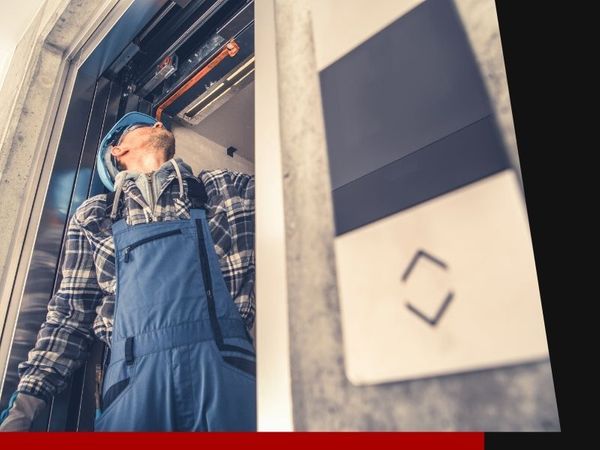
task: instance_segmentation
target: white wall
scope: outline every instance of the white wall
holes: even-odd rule
[[[176,155],[180,157],[192,167],[193,173],[197,175],[201,170],[220,169],[227,169],[249,174],[254,174],[254,165],[253,163],[234,153],[233,158],[227,155],[226,148],[203,136],[186,127],[174,125],[172,130],[176,140]]]
[[[255,86],[255,134],[256,186],[256,259],[257,268],[256,281],[257,314],[256,321],[258,431],[293,431],[287,293],[282,171],[279,120],[279,99],[278,94],[273,0],[262,0],[255,3],[255,49],[256,63]]]
[[[0,89],[2,85],[12,56],[16,45],[25,31],[31,23],[33,19],[45,2],[45,0],[20,0],[16,2],[4,2],[2,5],[2,14],[0,14]]]

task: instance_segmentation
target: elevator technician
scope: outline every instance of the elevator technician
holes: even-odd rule
[[[122,117],[100,143],[97,161],[98,174],[110,192],[86,199],[70,220],[65,240],[61,285],[49,302],[47,316],[27,360],[19,365],[20,383],[2,417],[1,431],[28,431],[34,419],[54,396],[66,387],[70,374],[84,363],[95,336],[108,345],[103,364],[98,365],[95,431],[247,431],[256,429],[255,356],[250,330],[254,319],[254,176],[226,170],[203,170],[196,178],[187,164],[175,155],[175,136],[152,117],[135,111]]]

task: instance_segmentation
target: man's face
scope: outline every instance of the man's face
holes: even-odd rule
[[[151,126],[133,126],[130,130],[126,130],[121,136],[116,145],[113,146],[111,150],[112,155],[116,158],[120,166],[124,168],[128,167],[128,162],[137,158],[142,154],[151,151],[163,150],[167,152],[169,148],[174,148],[174,135],[168,130],[167,130],[161,122],[157,122]]]

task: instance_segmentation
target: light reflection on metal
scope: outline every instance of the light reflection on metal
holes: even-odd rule
[[[254,68],[254,56],[252,56],[235,69],[233,73],[227,75],[223,81],[215,83],[215,86],[211,88],[199,97],[197,101],[190,107],[186,110],[185,114],[186,118],[192,118],[215,103],[225,95],[232,92],[233,88],[238,86],[242,87],[242,83],[247,77],[251,77],[253,80]]]
[[[201,69],[188,81],[170,96],[161,104],[158,107],[156,111],[156,119],[160,121],[161,120],[163,111],[172,104],[186,92],[190,89],[213,69],[221,63],[227,57],[233,57],[239,52],[239,46],[235,40],[230,40],[225,46],[212,60]]]

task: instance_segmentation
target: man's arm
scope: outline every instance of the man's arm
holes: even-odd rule
[[[95,309],[103,294],[97,281],[91,246],[84,233],[76,214],[70,220],[66,238],[62,271],[62,279],[60,287],[50,300],[46,320],[42,325],[37,337],[37,342],[28,355],[28,360],[19,365],[20,382],[17,390],[45,400],[65,389],[67,379],[76,369],[80,367],[88,356],[90,344],[94,338],[92,328],[96,313]]]
[[[228,264],[221,267],[224,278],[228,286],[236,286],[235,291],[231,293],[243,319],[250,330],[253,326],[255,313],[254,296],[255,262],[254,252],[255,176],[244,173],[225,169],[202,170],[198,176],[204,182],[209,198],[221,195],[227,206],[227,225],[223,228],[218,228],[215,246],[219,247],[219,239],[225,231],[231,239],[223,239],[231,245],[225,250],[221,249],[222,253],[235,252],[235,264]],[[234,197],[235,201],[231,202]]]
[[[239,172],[233,171],[229,171],[231,177],[235,188],[239,193],[241,197],[252,202],[252,206],[254,206],[254,193],[255,179],[254,175],[251,175]]]
[[[255,176],[235,171],[229,171],[229,175],[232,181],[235,190],[243,201],[244,205],[240,210],[235,212],[232,228],[232,232],[236,235],[237,244],[237,248],[241,256],[249,256],[249,260],[245,266],[243,277],[240,282],[240,291],[241,297],[246,301],[237,303],[240,313],[246,324],[249,330],[253,328],[255,316],[254,283],[255,285],[255,255],[254,238],[255,231],[254,227],[255,201]],[[237,227],[236,225],[238,221],[243,222],[245,226]]]
[[[197,176],[204,181],[209,189],[214,189],[213,194],[219,193],[227,197],[237,194],[243,199],[248,201],[247,206],[252,209],[254,206],[254,189],[255,179],[254,175],[226,169],[216,169],[214,170],[202,170]],[[234,194],[230,191],[232,190],[236,193]],[[211,193],[207,191],[210,197]]]

